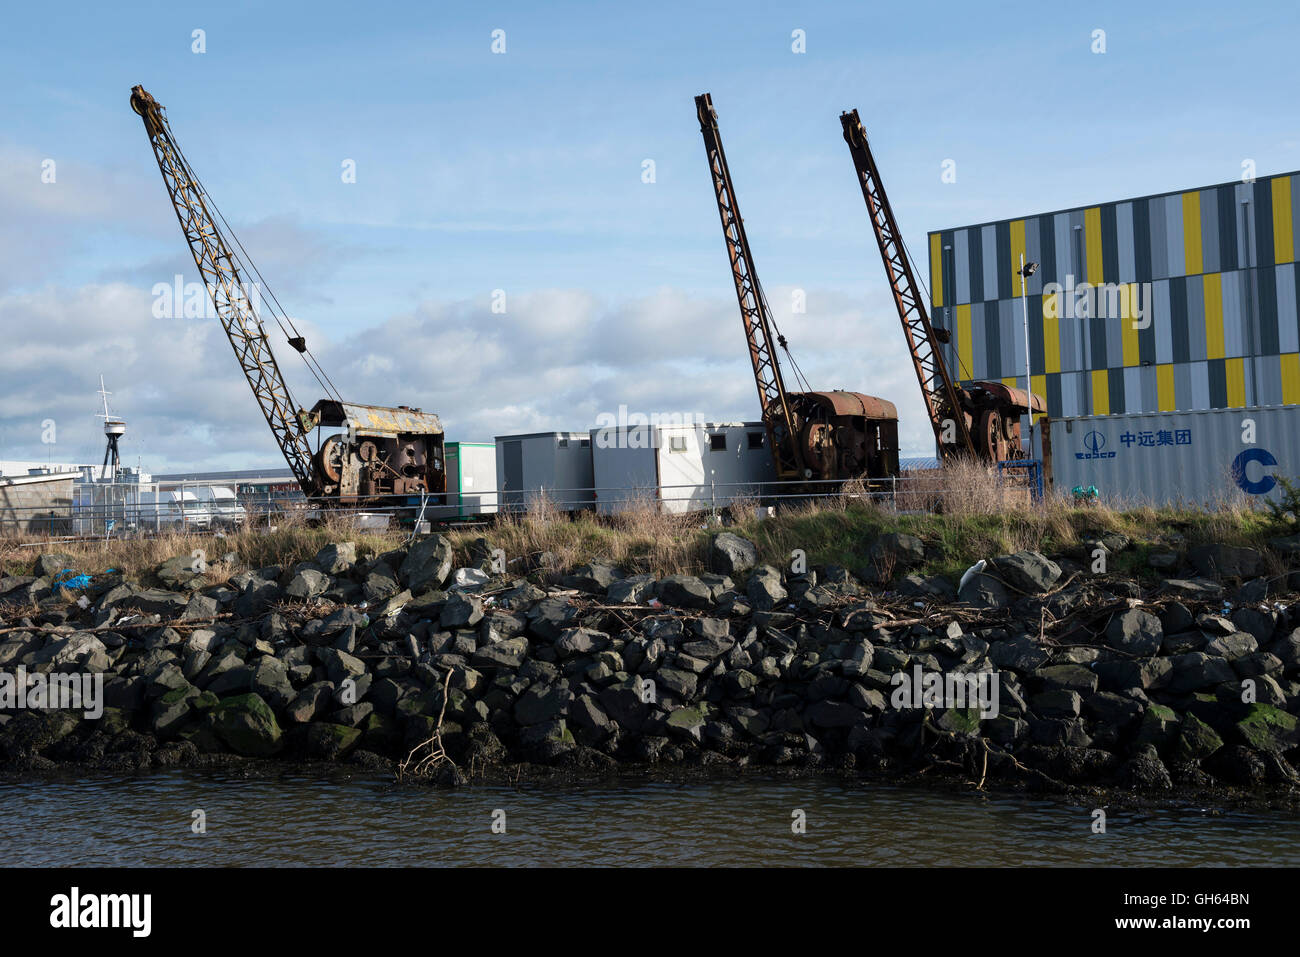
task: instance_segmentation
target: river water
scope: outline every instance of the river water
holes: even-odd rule
[[[565,785],[475,786],[452,790],[394,785],[388,778],[291,776],[252,780],[225,772],[175,770],[122,779],[98,777],[0,782],[0,824],[6,865],[814,865],[1271,865],[1300,865],[1300,818],[1277,814],[1222,813],[1203,808],[1108,811],[1105,834],[1092,834],[1092,808],[1049,800],[846,784],[824,779]],[[194,833],[195,812],[201,811],[207,830]],[[793,832],[801,811],[804,833]]]

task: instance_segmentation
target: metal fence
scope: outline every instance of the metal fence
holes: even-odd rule
[[[807,481],[796,484],[780,482],[748,482],[638,487],[537,488],[516,491],[521,501],[497,505],[496,494],[462,498],[455,493],[414,497],[359,509],[337,497],[308,500],[298,492],[238,490],[234,501],[222,506],[205,496],[204,489],[232,487],[201,481],[143,484],[84,483],[75,485],[71,503],[60,510],[41,508],[45,538],[90,539],[145,536],[176,532],[211,533],[247,527],[272,527],[300,521],[342,521],[361,529],[410,528],[460,523],[489,522],[503,515],[592,512],[608,517],[639,509],[681,515],[739,509],[773,509],[817,501],[868,501],[899,511],[926,510],[946,494],[944,473],[937,470],[863,482]],[[1041,494],[1041,488],[1009,474],[998,478],[1002,485],[1023,495]],[[19,511],[10,510],[0,517],[0,534],[14,535],[25,518]]]

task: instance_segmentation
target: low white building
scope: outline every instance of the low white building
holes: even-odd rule
[[[661,502],[663,510],[680,513],[727,506],[733,499],[757,499],[772,488],[766,484],[777,481],[764,424],[750,423],[699,423],[611,427],[592,430],[591,440],[598,512],[612,513],[649,500]]]

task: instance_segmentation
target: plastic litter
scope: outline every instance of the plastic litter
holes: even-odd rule
[[[87,588],[91,583],[91,576],[87,574],[77,575],[72,569],[64,569],[56,574],[51,589],[56,593],[62,590],[77,590]]]
[[[960,580],[958,588],[959,592],[964,589],[968,582],[976,575],[982,572],[987,566],[987,561],[982,559],[967,569],[963,574]]]

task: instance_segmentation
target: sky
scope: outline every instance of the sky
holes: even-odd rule
[[[10,5],[0,39],[0,460],[99,461],[104,453],[97,392],[103,374],[113,410],[129,422],[122,458],[153,472],[280,466],[279,454],[217,320],[158,315],[158,286],[198,280],[129,91],[140,83],[166,108],[177,143],[344,398],[372,405],[413,405],[440,414],[449,440],[480,441],[508,433],[589,429],[602,413],[702,415],[712,421],[756,420],[759,409],[692,97],[711,91],[756,267],[777,322],[813,389],[846,388],[887,398],[898,406],[904,455],[932,455],[934,442],[837,116],[859,108],[907,245],[924,258],[927,231],[1233,180],[1252,159],[1260,176],[1299,168],[1295,4],[1149,3],[653,3],[140,3]],[[283,340],[271,339],[297,404],[311,407],[321,391]]]

